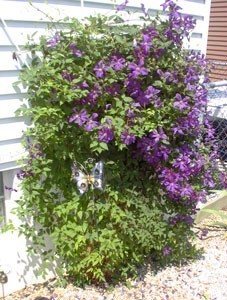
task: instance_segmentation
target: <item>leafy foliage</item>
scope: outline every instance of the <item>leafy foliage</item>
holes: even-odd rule
[[[41,245],[43,254],[51,263],[53,257],[59,257],[62,272],[70,275],[77,283],[88,282],[100,282],[122,278],[135,274],[136,266],[150,256],[162,263],[181,260],[193,254],[193,247],[188,243],[193,234],[191,229],[197,202],[204,200],[204,186],[214,186],[213,172],[216,155],[215,148],[211,156],[199,137],[206,133],[206,140],[212,136],[212,130],[206,118],[204,123],[202,116],[206,103],[206,90],[200,76],[206,71],[206,62],[198,53],[183,50],[183,39],[195,25],[190,17],[180,15],[178,5],[168,0],[162,5],[167,12],[167,18],[151,18],[142,5],[143,25],[128,25],[119,15],[90,17],[84,23],[74,19],[62,30],[58,30],[52,38],[42,36],[39,46],[30,42],[27,47],[33,55],[30,69],[25,68],[21,74],[21,82],[28,87],[29,107],[21,107],[20,114],[30,117],[34,125],[25,132],[25,144],[28,154],[18,175],[22,179],[23,197],[18,203],[17,214],[24,221],[18,230],[33,242],[31,250]],[[104,161],[106,185],[103,192],[91,188],[81,196],[71,175],[73,162],[84,164],[88,158]],[[52,236],[54,248],[46,249],[46,235]],[[125,10],[126,3],[118,6],[118,11]],[[93,164],[88,164],[88,172]]]

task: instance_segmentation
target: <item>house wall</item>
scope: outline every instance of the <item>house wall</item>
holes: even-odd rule
[[[3,172],[4,185],[18,189],[18,192],[5,190],[5,201],[6,221],[12,218],[14,222],[18,222],[10,212],[21,195],[18,185],[18,180],[16,176],[19,166],[16,161],[23,155],[24,151],[21,145],[23,130],[30,125],[28,120],[21,117],[15,117],[15,112],[18,107],[26,101],[26,91],[24,88],[18,89],[12,85],[17,80],[21,67],[27,58],[27,54],[22,50],[23,46],[28,40],[28,35],[32,35],[36,32],[35,38],[37,39],[42,34],[46,34],[49,20],[48,15],[56,19],[63,18],[67,16],[81,18],[85,16],[101,13],[108,14],[113,8],[113,3],[109,0],[49,0],[47,5],[44,1],[36,0],[32,1],[32,6],[27,0],[12,0],[0,1],[0,172]],[[39,264],[42,263],[27,257],[26,251],[27,241],[20,237],[19,239],[16,234],[6,233],[8,234],[0,234],[0,269],[7,273],[9,280],[5,287],[5,295],[22,288],[27,285],[38,282],[40,279],[35,272]],[[183,13],[193,15],[197,20],[197,25],[191,36],[190,42],[186,46],[193,49],[202,51],[204,54],[206,49],[208,22],[209,16],[210,0],[180,0],[177,2],[183,9]],[[142,1],[151,14],[156,14],[164,0],[129,0],[130,9],[139,8]],[[17,56],[18,60],[13,59],[14,51]],[[124,0],[118,0],[119,5]],[[50,272],[50,277],[54,274]]]
[[[215,69],[212,70],[210,77],[212,81],[227,80],[227,0],[212,0],[211,3],[210,17],[209,26],[209,30],[207,48],[207,58],[213,62],[214,62]]]

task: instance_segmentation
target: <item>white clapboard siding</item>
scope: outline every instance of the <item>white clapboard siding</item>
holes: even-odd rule
[[[10,118],[14,118],[16,110],[20,108],[20,107],[23,103],[24,102],[17,98],[15,99],[5,99],[0,101],[0,122],[1,120],[1,119]]]
[[[16,139],[6,142],[4,144],[0,144],[0,158],[1,164],[5,164],[11,162],[13,159],[13,161],[18,160],[21,158],[21,154],[26,152],[24,150],[22,147],[21,143],[21,139]]]
[[[0,122],[0,142],[5,141],[22,138],[23,131],[26,130],[26,125],[23,118],[11,118],[7,119],[7,118],[5,119],[1,119]]]
[[[0,171],[15,166],[15,162],[23,151],[20,144],[22,133],[26,126],[21,118],[15,118],[14,113],[24,101],[26,90],[24,87],[16,87],[12,84],[18,80],[18,76],[24,61],[26,60],[26,52],[21,51],[24,45],[28,41],[28,37],[34,35],[34,39],[38,41],[40,36],[48,33],[47,28],[50,20],[55,22],[66,17],[74,17],[80,19],[86,16],[95,15],[99,13],[108,15],[112,13],[116,7],[111,0],[51,0],[45,1],[35,0],[31,1],[21,0],[0,0]],[[177,0],[177,4],[183,8],[182,13],[192,15],[197,19],[197,23],[189,42],[184,45],[188,48],[199,50],[205,53],[207,40],[210,3],[211,0]],[[161,11],[162,7],[160,6],[165,0],[129,0],[128,8],[132,11],[136,11],[136,18],[141,14],[140,8],[142,1],[151,15],[156,15],[157,11]],[[13,59],[13,52],[17,52],[18,60]],[[116,3],[121,4],[125,0],[117,0]]]

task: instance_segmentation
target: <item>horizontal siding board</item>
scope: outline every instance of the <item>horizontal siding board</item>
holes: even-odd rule
[[[219,81],[226,80],[227,79],[227,75],[219,74],[217,74],[211,73],[209,77],[212,81]]]
[[[0,100],[0,119],[9,118],[15,117],[15,111],[20,108],[20,106],[25,102],[18,99],[3,99],[5,100]]]
[[[214,31],[209,31],[209,38],[210,36],[213,37],[222,37],[226,38],[227,37],[227,33],[225,32],[221,32],[217,31],[213,32]]]
[[[213,55],[214,56],[215,55],[220,56],[226,58],[227,56],[227,50],[225,47],[224,49],[210,50],[208,54],[209,55]]]
[[[216,0],[212,0],[211,3],[210,21],[209,26],[209,30],[207,48],[207,58],[214,62],[215,68],[211,73],[209,77],[212,81],[227,80],[227,66],[222,65],[222,66],[216,64],[219,63],[227,63],[227,1]]]
[[[218,21],[220,20],[210,22],[210,28],[214,28],[212,27],[218,28],[222,28],[222,26],[227,27],[227,17],[226,19],[222,21]]]
[[[213,5],[214,4],[218,3],[218,4],[222,3],[226,3],[226,0],[212,0]]]
[[[214,17],[219,17],[217,18],[222,17],[224,17],[222,18],[226,17],[226,12],[224,11],[217,11],[219,12],[215,12],[211,13],[211,16]]]
[[[16,50],[15,48],[14,51],[0,51],[0,70],[3,71],[8,71],[21,70],[22,65],[19,59],[13,59],[13,53],[17,51]]]
[[[208,45],[207,48],[212,47],[222,47],[226,48],[227,46],[227,41],[217,40],[213,40],[209,39],[208,41]]]
[[[224,7],[225,9],[226,5],[226,1],[224,2],[214,3],[214,1],[212,1],[211,4],[211,9],[213,10],[215,8],[223,8]]]
[[[207,57],[207,59],[215,61],[226,62],[227,62],[227,58],[225,54],[224,56],[218,55],[212,55],[208,53],[206,57]]]
[[[224,25],[224,23],[222,27],[222,24],[218,26],[213,26],[213,24],[210,28],[210,32],[212,35],[212,32],[216,32],[214,33],[219,32],[224,32],[227,40],[227,34],[226,36],[227,32],[227,25]]]
[[[214,22],[218,22],[216,21],[221,22],[225,22],[226,21],[226,17],[224,17],[212,16],[211,14],[210,19],[210,23]]]
[[[4,119],[4,121],[3,123],[1,119],[0,122],[0,141],[5,141],[9,140],[22,138],[23,134],[23,131],[26,130],[26,126],[24,120],[17,121],[16,119],[13,119],[13,121],[8,121],[8,119]]]
[[[208,43],[211,42],[217,41],[220,42],[224,40],[218,36],[212,35],[213,36],[209,35],[208,42]],[[225,41],[224,42],[225,44]]]
[[[211,9],[212,7],[212,11],[211,15],[212,15],[217,12],[221,12],[225,13],[223,12],[227,13],[227,9],[226,4],[225,6],[223,2],[221,6],[215,5],[212,6]]]
[[[223,51],[227,52],[226,48],[227,44],[227,41],[225,45],[224,46],[223,42],[220,42],[220,45],[214,44],[215,45],[208,44],[207,48],[207,52],[208,50],[210,54],[210,51],[218,51],[222,52]]]
[[[1,13],[6,21],[14,20],[31,21],[31,22],[40,21],[49,22],[54,15],[56,19],[61,19],[67,17],[67,16],[81,18],[80,1],[75,0],[69,1],[49,1],[46,4],[45,1],[32,1],[32,6],[28,1],[24,1],[18,0],[20,1],[4,1],[0,1]]]
[[[0,164],[4,164],[9,162],[19,160],[21,157],[25,152],[21,144],[21,140],[14,140],[7,144],[7,143],[3,145],[0,145]],[[4,166],[1,166],[1,169],[5,169]]]
[[[12,93],[14,94],[3,94],[1,95],[0,93],[0,101],[8,100],[12,100],[19,99],[21,101],[23,101],[26,97],[26,93],[16,93],[18,94]]]
[[[1,81],[0,95],[11,94],[17,94],[21,92],[23,93],[27,91],[26,90],[24,87],[14,87],[13,85],[18,79],[19,72],[17,71],[8,71],[6,72],[0,72],[0,83]]]
[[[8,24],[8,32],[9,30],[10,38],[8,35],[1,24],[0,22],[0,46],[4,45],[5,46],[10,46],[13,44],[25,45],[26,44],[28,40],[28,36],[34,36],[34,41],[38,41],[40,36],[47,34],[47,28],[46,30],[47,24],[45,23],[40,23],[42,22],[37,23],[27,22],[23,22],[23,24],[14,22],[14,24],[10,24],[10,27]]]

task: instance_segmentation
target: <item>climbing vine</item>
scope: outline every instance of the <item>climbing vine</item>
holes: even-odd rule
[[[213,132],[206,115],[207,93],[205,88],[207,64],[203,56],[196,52],[183,49],[183,41],[194,27],[195,23],[191,16],[180,15],[180,9],[172,0],[166,0],[162,6],[167,18],[151,17],[142,4],[140,25],[134,25],[126,22],[117,12],[126,10],[127,1],[118,7],[116,13],[110,16],[99,15],[82,21],[71,19],[63,30],[57,30],[53,36],[42,36],[38,45],[30,42],[27,46],[33,57],[30,68],[24,68],[20,77],[23,84],[27,86],[29,106],[22,106],[19,113],[32,119],[33,125],[25,133],[25,145],[28,155],[23,161],[23,167],[18,174],[23,191],[23,198],[18,201],[17,214],[24,221],[18,230],[33,242],[30,250],[36,251],[36,246],[40,246],[47,262],[59,257],[59,272],[66,273],[77,283],[88,282],[95,283],[123,278],[136,274],[136,267],[149,257],[160,263],[175,262],[193,256],[194,249],[190,242],[193,236],[192,225],[197,203],[205,200],[205,189],[215,185],[214,170],[217,156],[215,146],[208,149],[204,142],[212,140]],[[45,242],[47,234],[53,240],[53,247],[48,249]],[[102,166],[95,175],[95,166]]]

